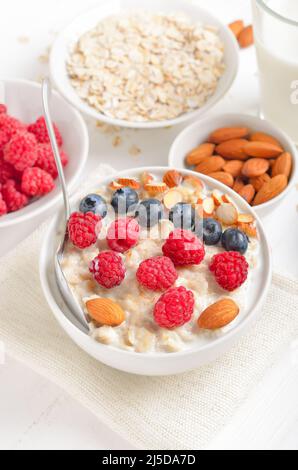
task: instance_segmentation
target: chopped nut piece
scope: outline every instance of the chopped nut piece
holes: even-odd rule
[[[129,150],[129,154],[132,156],[137,156],[141,153],[141,149],[137,146],[136,145],[132,145]]]

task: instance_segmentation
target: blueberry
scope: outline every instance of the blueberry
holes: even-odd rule
[[[171,210],[169,214],[169,218],[173,223],[176,228],[180,228],[188,230],[194,230],[196,222],[196,213],[194,208],[190,204],[184,203],[177,203]]]
[[[215,245],[220,241],[222,234],[222,227],[220,223],[214,219],[212,218],[207,218],[203,220],[203,240],[205,244],[211,246],[211,245]]]
[[[136,205],[138,204],[139,200],[139,199],[138,195],[136,191],[128,187],[124,187],[124,188],[119,189],[114,192],[112,197],[111,204],[113,207],[116,213],[122,213],[122,214],[126,213],[131,206]]]
[[[106,202],[103,197],[97,194],[88,194],[85,198],[81,200],[79,208],[80,212],[86,213],[87,212],[92,212],[95,214],[97,214],[103,218],[107,215],[107,207]]]
[[[247,251],[248,245],[248,238],[246,234],[240,230],[231,228],[228,228],[222,235],[222,244],[223,248],[227,251],[236,251],[242,254],[243,254]]]
[[[159,200],[155,199],[146,199],[141,202],[138,207],[136,214],[138,217],[139,224],[143,227],[149,228],[155,226],[163,216],[163,208],[162,204]]]

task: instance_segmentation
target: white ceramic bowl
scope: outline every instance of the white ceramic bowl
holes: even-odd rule
[[[97,7],[79,16],[59,34],[51,50],[50,61],[51,76],[57,88],[66,99],[84,113],[98,120],[118,126],[146,129],[164,127],[180,123],[193,118],[202,116],[216,104],[229,90],[236,76],[238,68],[238,45],[230,29],[210,13],[193,4],[184,0],[103,0]],[[226,70],[220,81],[215,93],[202,108],[170,120],[146,122],[133,122],[111,118],[97,111],[78,97],[69,80],[66,68],[66,62],[70,49],[83,33],[95,27],[98,22],[108,16],[137,9],[141,9],[152,12],[159,12],[172,13],[176,11],[181,11],[187,14],[196,21],[216,26],[225,45],[225,56]]]
[[[56,122],[60,130],[64,141],[63,148],[69,156],[69,162],[65,169],[66,180],[69,192],[75,186],[82,171],[88,156],[89,142],[88,132],[84,121],[78,112],[72,107],[57,93],[53,92],[51,104],[51,112],[53,120]],[[41,87],[38,83],[17,79],[7,79],[0,82],[1,91],[0,102],[4,101],[8,108],[8,113],[22,120],[26,123],[34,122],[42,113]],[[0,217],[0,229],[24,222],[46,212],[54,206],[61,197],[59,183],[57,183],[56,188],[50,193],[32,203],[20,210]]]
[[[242,126],[247,127],[253,131],[259,131],[267,133],[273,136],[279,140],[286,151],[292,154],[293,158],[293,167],[291,176],[287,188],[277,197],[263,204],[254,207],[255,212],[260,216],[264,216],[268,214],[279,205],[280,201],[285,197],[292,188],[297,179],[298,169],[298,157],[297,150],[294,144],[286,134],[271,123],[254,116],[239,114],[223,114],[198,121],[188,126],[177,136],[172,145],[169,154],[168,162],[170,167],[175,167],[179,169],[186,168],[185,163],[185,156],[194,148],[201,143],[205,142],[212,131],[218,128],[233,126]]]
[[[202,346],[194,346],[185,352],[167,353],[136,353],[98,343],[81,330],[76,321],[65,305],[58,290],[54,275],[53,267],[54,255],[57,241],[56,237],[59,226],[60,215],[54,218],[47,231],[44,238],[40,256],[40,277],[43,290],[48,303],[59,324],[78,346],[94,358],[112,367],[128,372],[144,375],[164,375],[180,373],[187,370],[193,369],[216,358],[221,355],[234,344],[237,339],[246,332],[249,326],[259,317],[271,280],[271,258],[268,243],[262,224],[251,208],[241,197],[224,186],[208,177],[202,176],[202,181],[211,189],[218,189],[231,195],[241,211],[252,214],[256,217],[260,239],[260,262],[254,273],[254,280],[249,291],[248,303],[247,308],[239,320],[230,331],[216,339],[211,340]],[[118,176],[124,176],[137,177],[143,170],[162,176],[169,168],[155,167],[150,167],[123,171]],[[110,177],[98,183],[102,185],[107,184],[114,178]],[[73,207],[77,207],[79,201],[75,197],[72,201]],[[183,171],[185,175],[195,174],[190,171]]]

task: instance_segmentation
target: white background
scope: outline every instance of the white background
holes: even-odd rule
[[[92,414],[54,385],[19,363],[6,356],[3,366],[0,359],[0,448],[23,449],[55,448],[66,449],[130,449],[130,445],[96,419]],[[210,448],[253,448],[298,449],[298,359],[298,344],[289,346],[277,360],[276,366],[271,370],[233,419],[210,444]],[[40,58],[54,39],[55,33],[79,13],[100,2],[91,0],[10,0],[3,3],[0,19],[0,77],[26,78],[36,80],[47,74],[47,65]],[[104,134],[90,124],[91,142],[91,151],[86,173],[100,162],[107,162],[117,169],[154,164],[166,164],[169,146],[180,128],[156,131],[121,131],[122,144],[115,149],[112,144],[113,136]],[[273,249],[275,269],[294,277],[298,277],[297,248],[298,235],[297,218],[297,192],[293,191],[280,208],[264,221]],[[242,112],[258,114],[258,85],[254,49],[241,51],[241,65],[238,77],[230,93],[213,112]],[[209,9],[226,23],[239,18],[251,21],[250,0],[196,0],[203,6]],[[0,255],[4,254],[29,233],[41,222],[37,219],[22,227],[22,231],[6,234],[0,232]],[[137,156],[130,155],[129,148],[133,145],[138,145],[142,152]]]

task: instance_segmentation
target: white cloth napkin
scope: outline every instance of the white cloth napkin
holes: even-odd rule
[[[0,338],[11,356],[23,362],[60,386],[93,412],[96,416],[138,448],[147,449],[202,449],[228,420],[265,373],[266,369],[273,363],[277,353],[287,344],[298,335],[298,282],[275,274],[263,313],[257,324],[239,342],[232,350],[213,363],[182,375],[165,377],[143,377],[123,373],[103,365],[90,357],[76,346],[59,327],[46,303],[39,282],[38,264],[40,247],[46,223],[1,260],[0,279]],[[106,175],[106,168],[101,169],[97,177]]]

